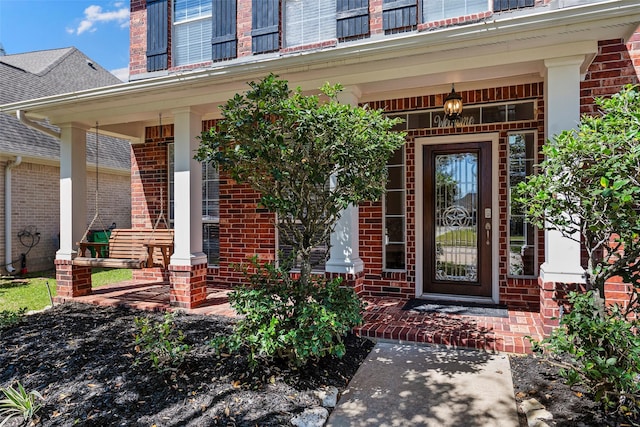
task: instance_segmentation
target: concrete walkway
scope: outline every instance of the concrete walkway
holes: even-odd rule
[[[349,426],[359,427],[452,426],[478,427],[483,426],[515,427],[519,425],[509,361],[506,354],[485,352],[480,350],[454,349],[436,346],[378,342],[343,393],[326,426],[338,427]]]

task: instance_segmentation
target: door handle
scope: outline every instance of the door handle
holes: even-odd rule
[[[491,224],[490,222],[486,222],[485,224],[486,236],[486,245],[490,245],[491,243]]]

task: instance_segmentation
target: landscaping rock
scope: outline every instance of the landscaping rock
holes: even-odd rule
[[[333,386],[328,386],[315,391],[314,393],[320,401],[322,406],[328,408],[333,408],[336,406],[339,392],[337,388]]]
[[[305,409],[302,413],[297,415],[291,419],[291,424],[297,427],[323,427],[328,419],[329,413],[327,409],[323,407],[314,407],[316,408]]]
[[[526,415],[528,427],[548,427],[547,421],[553,420],[553,415],[548,411],[545,408],[538,400],[533,398],[522,402],[520,406],[521,411]]]

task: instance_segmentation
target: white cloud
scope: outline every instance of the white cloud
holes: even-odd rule
[[[127,67],[123,67],[125,68],[122,68],[110,70],[110,72],[123,82],[127,82],[129,78],[129,68]]]
[[[79,35],[87,31],[91,32],[96,31],[95,25],[98,23],[102,23],[115,22],[119,23],[121,27],[125,27],[128,25],[129,15],[129,9],[126,7],[121,7],[118,9],[111,11],[103,11],[102,7],[97,5],[91,5],[84,10],[84,18],[74,32]],[[122,6],[122,3],[118,3],[117,7]]]

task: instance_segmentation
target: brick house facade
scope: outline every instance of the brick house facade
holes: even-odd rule
[[[346,86],[340,101],[384,109],[388,115],[404,117],[408,144],[389,163],[390,181],[386,198],[346,211],[334,233],[326,262],[319,267],[327,275],[344,275],[361,295],[485,302],[541,312],[549,319],[558,310],[557,283],[581,283],[580,248],[555,233],[531,230],[509,202],[510,186],[530,172],[546,139],[578,122],[580,114],[595,113],[593,97],[613,95],[625,84],[637,84],[640,73],[640,11],[634,1],[504,1],[466,2],[462,11],[445,1],[337,0],[227,0],[198,2],[200,9],[188,9],[181,0],[135,0],[131,2],[130,83],[117,94],[97,91],[87,95],[87,104],[107,103],[94,111],[115,131],[132,138],[132,227],[147,228],[165,211],[176,230],[175,253],[168,271],[139,270],[134,277],[169,280],[174,287],[173,304],[191,307],[201,303],[203,284],[236,285],[243,279],[232,266],[255,254],[264,260],[277,259],[278,239],[273,215],[257,206],[258,195],[224,175],[214,176],[191,158],[200,132],[211,127],[220,116],[218,107],[235,93],[246,90],[246,83],[272,72],[307,91],[315,91],[324,81],[339,82]],[[441,107],[453,84],[464,105],[463,116],[455,126],[444,118]],[[455,235],[450,216],[437,210],[442,200],[446,211],[466,212],[464,227],[474,238],[447,244],[448,236]],[[459,182],[454,192],[440,197],[437,171]],[[80,112],[62,117],[42,105],[40,113],[58,121],[94,119]],[[611,283],[608,291],[613,299],[624,297],[625,284]],[[203,37],[199,46],[186,43],[183,31],[194,31]],[[73,250],[70,246],[60,264],[72,265]],[[298,17],[299,7],[317,7],[305,18]],[[479,170],[471,181],[463,185],[463,174]],[[311,36],[299,28],[314,28]],[[116,110],[125,105],[128,115]]]
[[[36,131],[12,115],[0,113],[0,199],[3,207],[0,211],[0,272],[11,274],[52,270],[59,245],[60,221],[60,142],[55,136],[58,130],[50,128],[48,134]],[[0,103],[22,101],[41,96],[48,96],[121,83],[117,78],[74,47],[13,54],[0,54]],[[114,222],[120,227],[129,227],[131,219],[130,178],[130,147],[128,141],[104,135],[99,138],[100,161],[99,196],[101,216],[108,227]],[[96,153],[95,132],[84,132],[84,141],[87,146],[85,160],[87,175],[84,179],[87,203],[85,217],[79,223],[86,227],[94,216],[96,179],[95,171]]]

